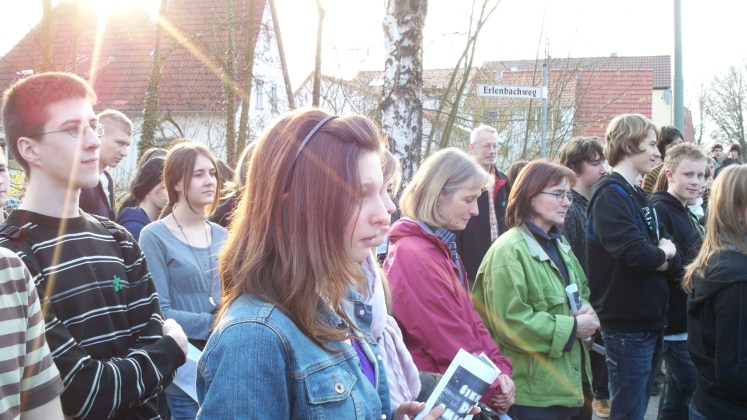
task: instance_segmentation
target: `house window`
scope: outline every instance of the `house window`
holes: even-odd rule
[[[275,102],[277,99],[277,89],[276,85],[272,84],[271,86],[270,93],[270,100],[271,102]]]
[[[19,81],[25,78],[34,74],[33,70],[28,69],[26,70],[20,70],[16,72],[16,81]]]
[[[260,110],[264,109],[264,97],[263,92],[264,82],[259,80],[256,83],[255,95],[256,97],[256,107],[259,111]]]

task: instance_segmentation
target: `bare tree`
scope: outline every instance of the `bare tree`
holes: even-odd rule
[[[715,76],[710,86],[705,102],[706,116],[716,124],[717,128],[713,134],[713,138],[726,142],[739,143],[743,150],[747,147],[745,140],[745,114],[747,103],[747,85],[744,71],[747,63],[739,67],[735,66],[729,67],[725,73]]]
[[[707,90],[701,85],[697,100],[698,104],[698,119],[699,121],[698,125],[694,127],[694,142],[698,145],[703,145],[703,138],[708,119],[707,112],[707,98],[708,100]]]
[[[413,146],[418,145],[422,136],[422,101],[423,71],[422,64],[423,42],[423,32],[428,4],[428,0],[388,0],[386,16],[383,23],[386,55],[383,90],[383,98],[381,104],[381,127],[385,134],[389,136],[389,148],[402,159],[403,179],[411,179],[415,169],[414,165],[419,159],[419,149]]]
[[[247,42],[245,53],[244,68],[242,73],[243,87],[241,91],[242,101],[238,131],[238,138],[232,154],[230,147],[228,150],[227,162],[229,166],[235,167],[237,163],[238,155],[245,145],[249,132],[248,121],[249,123],[249,106],[251,98],[251,90],[253,77],[253,73],[255,50],[255,42]],[[256,20],[254,14],[256,7],[256,0],[249,0],[249,5],[247,13],[248,31],[250,35],[255,33]]]
[[[320,102],[319,106],[336,114],[352,113],[365,115],[375,121],[379,119],[378,113],[380,97],[381,92],[356,81],[351,81],[333,77],[322,75],[321,79],[320,98]],[[311,74],[300,86],[295,96],[296,96],[298,106],[307,106],[310,104],[311,90]]]
[[[268,0],[273,23],[273,28],[275,36],[284,82],[288,100],[289,109],[294,110],[296,107],[293,92],[291,85],[282,39],[280,25],[274,0]]]
[[[70,50],[71,66],[71,72],[77,74],[78,56],[77,58],[78,48],[78,42],[80,26],[80,6],[79,2],[74,2],[73,7],[72,34],[72,38],[70,41],[71,46]]]
[[[318,15],[317,37],[315,61],[313,84],[312,101],[312,106],[319,106],[320,101],[321,69],[322,36],[325,12],[321,4],[321,0],[316,0]]]
[[[42,0],[42,8],[43,10],[41,26],[41,47],[42,59],[40,68],[40,72],[44,72],[53,70],[52,55],[52,7],[51,0]]]
[[[161,81],[162,71],[161,43],[162,33],[162,26],[159,22],[155,29],[155,36],[152,66],[144,101],[143,118],[140,140],[137,145],[138,153],[138,160],[147,149],[157,146],[155,139],[155,134],[160,124],[159,116],[160,112],[159,101],[159,86]],[[158,20],[166,19],[167,9],[167,0],[160,0]]]
[[[498,166],[504,168],[514,161],[520,159],[532,159],[538,157],[541,140],[541,111],[536,102],[523,99],[476,97],[474,86],[479,83],[494,83],[536,86],[539,82],[541,61],[519,63],[513,62],[489,64],[473,70],[473,86],[461,109],[462,118],[471,124],[487,124],[495,127],[498,131],[501,142]],[[615,104],[620,99],[616,97],[609,98],[608,102],[599,103],[592,115],[577,115],[578,108],[593,95],[599,101],[599,63],[565,58],[547,58],[550,71],[550,81],[548,91],[548,133],[547,144],[548,156],[554,156],[562,145],[575,134],[583,135],[588,126],[597,124],[596,114],[604,111]],[[624,87],[617,95],[624,95],[631,86]],[[462,147],[466,144],[456,144]]]
[[[226,156],[228,162],[235,161],[237,152],[236,141],[236,92],[235,81],[237,80],[236,57],[236,49],[234,37],[234,30],[235,26],[233,0],[225,0],[226,12],[226,43],[225,58],[222,77],[225,102],[226,140]],[[243,104],[248,108],[248,103]]]
[[[444,148],[448,146],[452,130],[457,118],[457,114],[461,106],[463,97],[472,68],[473,64],[475,50],[479,34],[487,20],[497,7],[499,2],[494,3],[490,10],[486,10],[490,0],[484,0],[481,7],[479,16],[473,27],[474,13],[474,2],[470,21],[470,27],[468,33],[468,40],[462,55],[464,63],[461,79],[456,87],[454,96],[444,129],[442,134],[440,148]],[[462,61],[462,57],[455,68],[453,75],[455,75]]]

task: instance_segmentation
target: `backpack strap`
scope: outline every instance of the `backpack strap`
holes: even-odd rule
[[[127,235],[122,231],[122,228],[107,218],[102,217],[97,215],[90,215],[97,219],[107,230],[117,242],[122,241],[127,239]]]
[[[117,224],[108,219],[101,218],[99,221],[109,232],[118,242],[127,239],[127,235],[121,230]]]
[[[22,241],[27,233],[27,229],[25,228],[7,224],[8,223],[2,223],[0,226],[0,236],[4,237],[10,240],[17,241]]]
[[[23,227],[19,227],[15,225],[8,224],[7,221],[0,224],[0,236],[12,242],[9,247],[13,252],[21,257],[24,264],[34,277],[36,282],[36,276],[42,273],[41,267],[29,243],[25,239],[30,229]],[[44,306],[41,310],[45,311]]]

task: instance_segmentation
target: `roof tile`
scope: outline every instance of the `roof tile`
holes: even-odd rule
[[[161,111],[182,112],[186,111],[205,112],[216,112],[224,101],[219,62],[225,59],[226,14],[225,3],[208,0],[172,0],[168,20],[178,32],[186,36],[182,39],[176,39],[163,30],[161,49],[165,60],[159,94]],[[156,27],[150,16],[143,10],[134,6],[123,9],[108,17],[102,39],[100,56],[92,82],[98,96],[100,108],[112,107],[125,112],[138,112],[142,110],[152,66]],[[76,38],[74,27],[74,3],[62,2],[53,11],[52,29],[53,37],[52,48],[54,69],[60,71],[72,71],[90,80],[94,43],[99,17],[93,8],[80,7],[78,18],[78,33]],[[0,86],[3,90],[22,77],[19,73],[24,70],[38,70],[41,64],[40,25],[37,25],[5,55],[0,63]],[[241,18],[249,13],[248,1],[234,0],[235,43],[237,47],[237,68],[241,68],[241,64],[245,58],[241,46],[247,45],[249,38],[247,20]],[[253,16],[255,23],[251,39],[256,40],[266,0],[257,0]],[[77,41],[77,52],[73,58],[73,43]],[[202,62],[196,56],[205,57],[206,64]]]

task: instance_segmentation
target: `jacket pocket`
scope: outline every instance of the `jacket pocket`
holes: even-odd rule
[[[547,312],[554,315],[561,314],[567,314],[567,310],[565,304],[567,299],[565,296],[551,295],[544,295],[536,298],[530,298],[529,303],[536,312]]]
[[[309,374],[304,380],[311,411],[314,419],[337,418],[346,418],[356,411],[353,402],[353,389],[357,381],[357,377],[348,368],[345,361],[341,363],[333,365]]]
[[[576,398],[577,390],[581,385],[578,380],[579,375],[580,364],[572,365],[571,358],[579,354],[573,351],[569,353],[564,353],[560,358],[549,358],[537,353],[530,354],[528,358],[529,370],[529,389],[533,399],[538,401],[542,400],[553,401],[563,400],[565,402]]]

